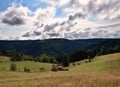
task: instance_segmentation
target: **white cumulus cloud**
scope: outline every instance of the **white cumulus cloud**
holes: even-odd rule
[[[4,32],[4,36],[3,33],[0,37],[0,39],[26,39],[39,39],[58,38],[78,39],[85,38],[116,38],[120,37],[120,34],[117,32],[120,32],[120,1],[118,0],[40,0],[40,3],[43,2],[47,4],[47,6],[43,8],[39,7],[34,11],[31,9],[27,7],[22,5],[23,0],[20,0],[20,4],[19,5],[14,2],[11,7],[9,7],[4,11],[0,13],[0,27],[3,27],[0,29],[1,33],[0,34]],[[11,33],[8,35],[7,36],[8,32],[12,31],[13,29],[13,33]],[[64,16],[60,15],[62,14],[66,14]],[[14,31],[18,33],[15,35]],[[16,27],[16,31],[15,30]],[[6,35],[5,33],[6,31]]]

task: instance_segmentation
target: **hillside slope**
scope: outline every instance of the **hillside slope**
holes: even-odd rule
[[[82,64],[78,66],[78,65],[72,68],[71,71],[74,71],[74,73],[120,73],[120,53],[114,53],[116,54],[112,54],[101,56],[95,57],[93,61],[94,62],[89,63],[85,63],[86,60],[80,61],[81,63]]]
[[[21,72],[1,71],[0,69],[0,87],[120,87],[120,53],[117,53],[113,54],[96,57],[93,62],[89,63],[84,63],[85,60],[81,61],[80,60],[81,64],[78,66],[78,65],[69,68],[69,71],[64,71],[54,72],[50,71],[40,72],[33,72],[29,73]],[[31,66],[30,63],[29,66]],[[19,63],[18,66],[20,65]]]
[[[5,62],[10,61],[10,58],[5,56],[0,56],[0,62]]]
[[[8,70],[6,71],[10,70],[11,63],[12,64],[16,64],[17,70],[20,71],[24,71],[24,69],[25,67],[31,70],[31,71],[35,71],[41,69],[39,68],[44,68],[45,71],[47,71],[51,69],[52,64],[48,63],[43,63],[31,61],[20,61],[18,62],[11,61],[7,62],[0,62],[0,71],[4,71]]]

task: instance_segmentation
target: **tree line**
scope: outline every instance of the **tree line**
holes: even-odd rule
[[[41,62],[50,63],[59,64],[65,66],[69,66],[69,62],[70,63],[78,61],[85,59],[88,59],[90,63],[94,57],[97,56],[108,54],[119,52],[120,52],[120,46],[118,45],[117,45],[113,47],[105,47],[104,45],[102,46],[98,49],[89,49],[76,51],[70,54],[65,54],[56,56],[52,56],[48,55],[45,53],[39,55],[35,57],[21,53],[16,52],[16,50],[6,50],[0,51],[0,55],[5,56],[11,57],[10,58],[10,60],[13,61],[34,61]]]
[[[113,47],[105,47],[104,45],[102,46],[98,49],[93,49],[81,50],[74,52],[71,54],[70,55],[70,62],[75,62],[80,60],[87,59],[92,60],[94,57],[108,54],[120,52],[120,46],[118,45],[117,45]]]

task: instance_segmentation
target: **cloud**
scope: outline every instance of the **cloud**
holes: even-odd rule
[[[20,8],[9,7],[6,11],[0,14],[1,18],[0,16],[1,22],[2,23],[10,25],[21,25],[25,24],[25,21],[28,15],[28,13],[31,11],[26,7],[18,7]]]
[[[41,34],[41,32],[35,31],[31,32],[28,32],[21,36],[24,37],[29,37],[36,36],[40,36]]]
[[[71,1],[68,7],[67,6],[64,10],[65,13],[71,13],[75,12],[73,13],[78,13],[78,12],[82,14],[85,14],[89,16],[97,15],[96,19],[103,20],[110,20],[120,18],[120,7],[119,9],[120,4],[119,0],[71,0]]]
[[[34,31],[34,35],[39,36],[37,35],[41,35],[41,32]]]
[[[89,37],[90,29],[91,29],[97,25],[93,23],[86,20],[86,21],[82,19],[79,18],[79,16],[77,17],[78,16],[74,17],[74,20],[69,19],[69,18],[65,20],[59,21],[55,23],[49,24],[47,24],[43,26],[38,29],[37,30],[33,30],[31,34],[31,31],[24,34],[23,37],[27,37],[30,38],[36,36],[37,36],[37,38],[41,39],[45,38],[43,39],[52,38],[64,38],[73,39],[77,38],[75,39],[82,38],[87,38]],[[38,35],[34,34],[35,31],[40,32],[40,34]],[[88,26],[86,25],[90,25],[91,26],[88,31]],[[86,29],[86,33],[85,31]]]
[[[55,15],[55,8],[53,7],[49,7],[42,9],[40,8],[36,10],[34,14],[34,18],[37,19],[38,22],[43,23],[47,23],[51,21]]]
[[[55,38],[60,36],[60,34],[58,33],[49,33],[49,35],[48,33],[49,37],[55,37]]]
[[[60,25],[58,24],[60,23],[53,23],[55,24],[47,25],[44,27],[44,32],[47,31],[49,32],[51,30]]]
[[[59,7],[69,4],[70,0],[43,0],[41,1],[45,1],[48,5],[56,7]]]
[[[120,30],[117,31],[113,33],[114,35],[113,36],[117,38],[119,38],[120,36]]]
[[[110,20],[120,18],[120,7],[119,9],[120,4],[119,0],[106,0],[108,1],[104,1],[104,3],[100,5],[99,6],[98,13],[99,11],[98,18],[103,19],[109,19]],[[113,15],[113,13],[114,13],[114,14]]]
[[[120,31],[108,32],[110,31],[103,30],[99,30],[97,31],[93,33],[92,32],[92,37],[97,38],[119,38],[120,36]]]
[[[120,23],[114,23],[116,24],[112,24],[103,26],[99,26],[98,29],[109,28],[113,28],[120,27]]]
[[[85,15],[80,13],[76,13],[73,15],[69,15],[69,21],[72,21],[77,18],[83,18],[84,20],[85,16]]]
[[[5,18],[2,20],[2,24],[3,23],[11,25],[19,25],[24,24],[24,21],[18,17],[16,16],[10,18],[9,19]]]
[[[29,32],[28,32],[23,35],[21,36],[24,37],[30,37],[31,36]]]
[[[11,26],[10,28],[14,30],[13,32],[15,31],[14,26],[20,26],[18,27],[24,30],[20,31],[17,27],[16,30],[18,29],[20,33],[18,34],[20,35],[11,36],[10,34],[7,38],[7,36],[3,38],[18,39],[38,39],[57,38],[77,39],[86,38],[99,38],[104,37],[102,38],[109,37],[115,37],[115,38],[120,36],[117,31],[119,31],[120,27],[120,24],[118,19],[120,18],[120,7],[119,9],[120,4],[119,0],[39,0],[37,4],[42,3],[40,2],[47,4],[44,8],[40,7],[37,7],[34,11],[29,8],[22,5],[23,0],[20,0],[20,4],[18,3],[13,3],[12,7],[7,7],[9,8],[5,11],[0,13],[0,26],[5,26],[10,25]],[[8,27],[6,31],[10,31]],[[59,14],[56,13],[60,10]],[[64,16],[60,14],[65,14]],[[118,20],[118,22],[115,21]],[[5,29],[7,27],[3,28]]]
[[[87,28],[83,30],[87,31],[90,31],[92,29],[90,28]]]

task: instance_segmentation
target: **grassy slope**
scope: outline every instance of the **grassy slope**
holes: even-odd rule
[[[88,63],[84,63],[85,60],[81,61],[81,65],[77,65],[73,67],[70,67],[70,70],[66,72],[53,72],[49,71],[43,72],[35,72],[29,73],[19,72],[1,71],[0,72],[0,87],[120,87],[120,68],[119,70],[120,64],[120,53],[115,53],[117,54],[113,54],[97,57],[94,60],[94,62]],[[32,65],[31,62],[30,65]]]
[[[32,70],[32,71],[35,70],[39,70],[40,68],[44,68],[45,70],[49,70],[51,68],[52,64],[44,63],[37,62],[29,61],[25,61],[21,62],[1,62],[0,65],[0,70],[9,70],[10,66],[12,63],[16,64],[17,70],[22,71],[24,70],[24,67],[26,67]]]
[[[85,60],[79,62],[81,62],[81,65],[71,68],[73,69],[71,70],[77,73],[119,73],[120,71],[120,53],[114,53],[116,54],[112,54],[101,56],[96,57],[93,61],[94,62],[88,63],[84,63]]]
[[[107,73],[116,72],[120,72],[120,67],[119,69],[120,65],[120,62],[119,64],[120,60],[120,53],[114,53],[116,54],[112,54],[101,56],[97,56],[99,57],[94,58],[93,62],[89,63],[85,63],[86,60],[80,61],[80,65],[77,65],[73,67],[70,67],[70,71],[68,71],[74,74],[75,72],[76,74],[79,73]],[[50,69],[52,65],[53,64],[43,63],[42,63],[30,61],[14,62],[10,62],[8,59],[10,58],[6,57],[0,56],[0,60],[5,61],[9,61],[7,62],[1,62],[0,65],[0,70],[7,69],[5,70],[9,70],[10,64],[12,63],[16,64],[18,70],[23,70],[24,68],[25,67],[26,67],[32,70],[38,70],[40,68],[45,68],[46,70],[50,70]]]
[[[10,61],[10,58],[9,57],[1,56],[0,57],[0,62],[5,61]]]

